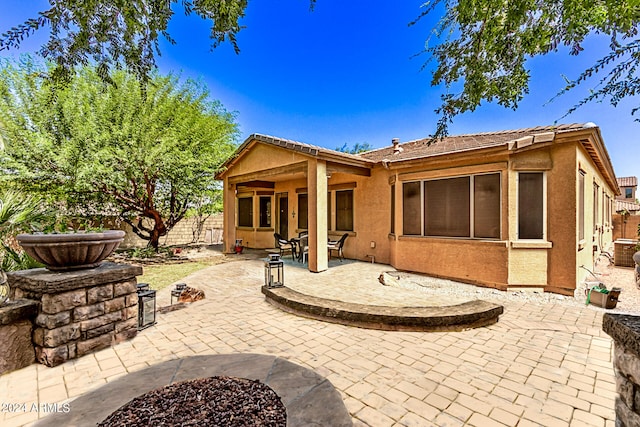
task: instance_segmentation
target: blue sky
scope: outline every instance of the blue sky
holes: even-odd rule
[[[178,10],[168,29],[178,45],[162,42],[158,65],[162,73],[179,72],[184,77],[202,78],[209,88],[213,98],[219,99],[228,110],[236,111],[243,139],[253,133],[261,133],[332,148],[366,142],[374,147],[389,145],[392,138],[397,137],[404,141],[422,138],[434,132],[437,117],[433,110],[438,107],[443,88],[430,86],[430,69],[420,70],[427,56],[413,57],[421,52],[434,22],[425,18],[412,28],[407,25],[420,14],[422,1],[407,0],[400,2],[352,0],[348,2],[336,0],[318,0],[314,11],[310,13],[308,0],[278,0],[274,1],[250,1],[239,38],[241,52],[237,56],[228,43],[211,52],[208,23],[194,16],[186,17]],[[531,72],[530,92],[515,112],[493,104],[486,104],[474,111],[457,117],[450,129],[451,134],[472,133],[552,124],[557,120],[562,123],[595,122],[600,127],[617,176],[640,175],[640,146],[634,137],[640,130],[640,126],[630,114],[634,102],[626,101],[616,108],[604,103],[591,104],[562,119],[563,114],[589,91],[587,86],[547,103],[564,85],[563,75],[572,78],[606,51],[606,39],[596,37],[588,40],[581,56],[569,56],[566,50],[530,60]],[[46,1],[3,0],[0,22],[0,32],[46,8]],[[48,35],[42,32],[28,41],[20,52],[33,51]]]

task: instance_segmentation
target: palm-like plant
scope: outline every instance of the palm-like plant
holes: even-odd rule
[[[15,236],[18,232],[28,230],[43,220],[44,215],[41,209],[41,200],[33,195],[28,195],[15,191],[2,191],[0,194],[0,270],[10,271],[33,268],[43,266],[32,258],[19,248],[15,240]]]

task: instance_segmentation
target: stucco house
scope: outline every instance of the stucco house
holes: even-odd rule
[[[616,179],[621,192],[621,194],[616,197],[616,212],[621,213],[625,212],[636,216],[640,210],[640,204],[637,203],[636,195],[637,185],[637,177],[634,176],[630,177],[620,177]]]
[[[232,252],[236,238],[252,248],[274,248],[274,231],[291,238],[304,229],[309,233],[309,271],[320,272],[328,268],[327,240],[348,233],[344,251],[347,258],[390,264],[396,268],[505,290],[523,287],[571,295],[587,273],[580,266],[591,267],[599,251],[611,244],[613,202],[620,192],[614,171],[598,126],[588,123],[532,128],[447,137],[432,144],[426,139],[401,143],[394,139],[391,146],[356,155],[347,154],[299,142],[257,134],[251,135],[225,164],[217,179],[224,180],[224,241],[226,251]]]

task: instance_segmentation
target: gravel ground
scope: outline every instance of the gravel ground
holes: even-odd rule
[[[577,289],[573,297],[541,292],[525,291],[503,291],[471,285],[409,273],[401,273],[401,286],[406,288],[419,290],[441,296],[445,294],[461,298],[480,299],[496,302],[512,301],[545,304],[562,304],[576,306],[584,306],[586,302],[585,285]],[[622,289],[616,308],[612,309],[605,309],[590,305],[588,306],[595,310],[618,313],[640,314],[640,290],[636,287],[633,268],[619,267],[608,265],[608,261],[599,261],[595,269],[595,273],[608,289],[615,287]],[[593,276],[589,276],[589,281],[596,281]]]

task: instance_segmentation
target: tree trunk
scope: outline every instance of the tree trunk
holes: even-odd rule
[[[168,231],[160,214],[157,210],[154,209],[145,211],[145,216],[146,216],[154,220],[154,227],[150,234],[150,240],[148,245],[153,248],[157,252],[158,250],[160,237],[166,235]]]

